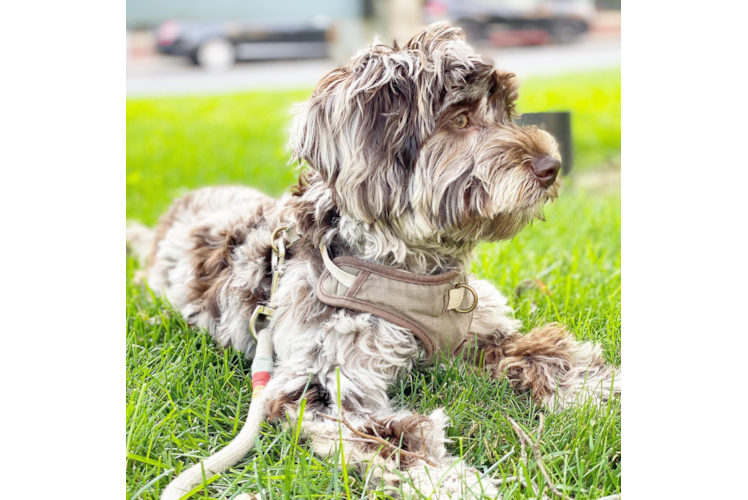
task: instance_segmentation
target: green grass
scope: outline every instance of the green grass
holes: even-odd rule
[[[127,259],[127,321],[126,392],[127,498],[157,499],[173,474],[228,443],[243,423],[249,406],[250,362],[232,350],[219,350],[204,333],[189,328],[181,317],[150,292],[129,283],[137,264]],[[174,196],[194,187],[219,183],[244,183],[277,195],[290,185],[297,174],[286,163],[287,105],[303,99],[307,91],[127,101],[127,216],[152,224]],[[621,321],[620,316],[620,194],[614,190],[596,194],[570,185],[546,211],[547,222],[536,222],[513,240],[480,247],[474,273],[495,283],[509,298],[526,329],[552,321],[566,323],[577,337],[602,343],[607,360],[620,364]],[[491,381],[458,362],[445,362],[407,374],[390,391],[395,403],[425,413],[442,406],[452,419],[450,450],[472,464],[496,477],[524,474],[542,484],[542,477],[533,458],[526,472],[521,469],[518,440],[506,417],[511,417],[529,430],[537,428],[539,408],[525,395],[517,395],[503,382]],[[266,499],[347,497],[364,498],[366,476],[349,471],[347,481],[338,458],[324,461],[312,454],[293,429],[265,425],[260,447],[192,498],[231,498],[243,491],[263,491]],[[565,494],[583,500],[621,491],[621,402],[616,399],[603,408],[584,407],[546,416],[546,428],[540,446],[549,475]],[[525,82],[521,107],[527,111],[574,105],[575,116],[588,116],[582,127],[576,123],[578,158],[607,160],[620,154],[615,141],[619,104],[608,106],[601,95],[585,101],[581,87],[612,89],[621,101],[617,72]],[[503,498],[536,498],[513,482],[503,487]],[[519,297],[514,291],[525,281],[539,279],[546,287],[529,287]],[[539,93],[549,96],[541,106]],[[590,149],[582,155],[580,145]]]

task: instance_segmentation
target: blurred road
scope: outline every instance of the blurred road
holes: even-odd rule
[[[126,88],[128,96],[172,95],[189,94],[206,94],[255,89],[272,89],[312,87],[326,73],[337,66],[330,60],[315,60],[240,63],[226,73],[210,74],[197,67],[190,65],[185,59],[151,55],[147,57],[131,57],[127,64]],[[531,76],[616,67],[621,65],[621,46],[620,37],[606,37],[604,38],[591,38],[567,45],[554,45],[495,49],[487,48],[478,50],[484,57],[492,59],[498,68],[516,73],[520,78]]]

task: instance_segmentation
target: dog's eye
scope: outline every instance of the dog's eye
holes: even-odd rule
[[[460,129],[465,128],[468,124],[468,119],[466,115],[465,114],[461,114],[456,117],[452,119],[452,123],[456,128]]]

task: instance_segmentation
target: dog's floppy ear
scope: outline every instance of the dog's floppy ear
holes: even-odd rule
[[[344,67],[331,72],[320,81],[309,100],[298,108],[291,136],[291,148],[295,159],[316,170],[332,192],[333,199],[341,213],[366,222],[397,217],[408,207],[407,187],[422,144],[433,131],[435,117],[451,89],[465,84],[465,80],[480,60],[464,42],[460,31],[445,24],[436,24],[420,32],[401,49],[376,43],[363,50]]]
[[[515,115],[515,102],[518,97],[518,84],[514,74],[494,70],[491,83],[489,90],[490,94],[489,103],[492,109],[498,114],[495,119],[500,122],[505,117],[511,120]]]
[[[424,126],[419,122],[416,84],[412,77],[412,57],[391,48],[375,44],[361,53],[346,66],[330,73],[319,83],[310,99],[298,108],[291,136],[291,148],[295,159],[306,163],[318,172],[332,191],[334,200],[343,213],[367,222],[398,216],[407,206],[407,187],[410,174],[417,157]]]

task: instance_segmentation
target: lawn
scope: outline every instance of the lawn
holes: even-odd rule
[[[137,264],[127,258],[126,452],[126,498],[157,499],[173,474],[228,443],[242,424],[249,406],[250,362],[234,351],[217,349],[204,333],[187,327],[183,319],[152,293],[129,283]],[[290,105],[307,97],[310,89],[291,92],[249,93],[222,96],[131,100],[127,101],[127,217],[152,224],[175,196],[201,185],[242,182],[278,196],[298,175],[287,162],[286,144]],[[507,418],[512,417],[529,431],[537,429],[541,411],[545,416],[545,428],[540,445],[544,464],[555,485],[566,495],[582,500],[621,492],[621,400],[616,400],[601,408],[583,407],[552,415],[525,396],[513,393],[506,383],[491,381],[458,362],[446,362],[408,374],[390,391],[395,403],[424,413],[443,406],[452,419],[450,450],[494,477],[522,475],[543,485],[543,478],[530,452],[529,469],[523,470],[518,439]],[[591,190],[573,178],[567,180],[560,198],[546,208],[546,222],[536,222],[511,241],[481,246],[474,269],[476,275],[491,281],[507,295],[526,329],[552,321],[564,322],[578,338],[601,342],[608,361],[620,364],[621,323],[620,292],[620,193],[617,189]],[[194,498],[231,498],[242,491],[264,491],[265,498],[318,498],[365,497],[365,476],[352,473],[346,478],[336,460],[320,461],[296,436],[294,430],[266,425],[257,448],[237,465],[194,494]],[[573,110],[577,178],[620,158],[620,70],[523,82],[519,111]],[[515,482],[503,486],[503,498],[538,498]]]

